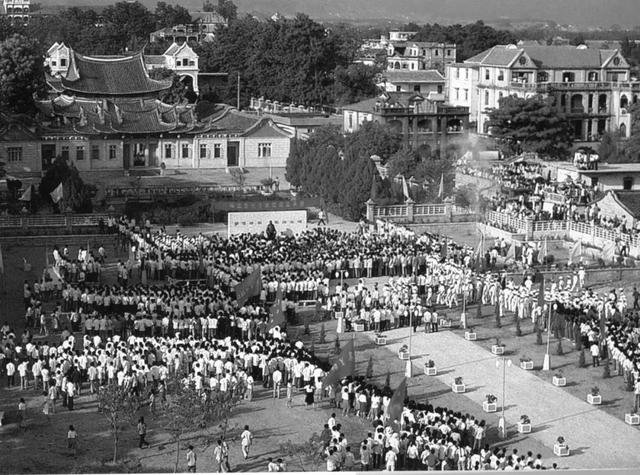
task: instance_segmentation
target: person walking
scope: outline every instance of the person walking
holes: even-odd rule
[[[590,348],[590,352],[592,357],[593,363],[593,367],[599,366],[600,364],[600,349],[598,343],[594,341]]]
[[[26,431],[26,403],[24,398],[20,398],[20,400],[18,406],[18,413],[17,415],[19,424],[19,428],[23,430],[24,431]]]
[[[213,456],[216,466],[216,473],[225,473],[226,469],[224,465],[224,457],[222,440],[218,438],[216,448],[215,446]]]
[[[150,445],[146,440],[147,427],[143,416],[141,416],[138,421],[137,428],[139,439],[139,448],[141,449],[145,448],[143,446],[149,447]]]
[[[16,367],[13,361],[9,360],[5,367],[7,376],[7,387],[10,388],[14,386],[15,384],[15,377]]]
[[[78,434],[73,425],[70,425],[67,434],[67,448],[71,450],[72,451],[74,456],[78,455],[77,454],[77,444]]]
[[[241,446],[244,459],[248,459],[249,455],[249,451],[252,444],[253,436],[249,429],[249,425],[245,425],[244,430],[241,435]]]
[[[187,472],[191,473],[195,473],[196,471],[196,465],[197,457],[194,451],[194,449],[192,445],[188,445],[188,450],[186,455],[187,463]]]
[[[324,208],[321,208],[318,214],[318,226],[326,226],[325,213],[323,209]]]

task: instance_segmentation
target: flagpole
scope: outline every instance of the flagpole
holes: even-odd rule
[[[550,300],[549,304],[548,319],[547,330],[547,334],[546,353],[544,359],[542,371],[550,371],[550,356],[549,352],[550,344],[550,332],[551,314],[552,304]]]
[[[409,312],[410,319],[409,322],[409,357],[406,364],[405,375],[407,377],[412,377],[412,364],[411,360],[412,356],[412,315],[413,312]]]

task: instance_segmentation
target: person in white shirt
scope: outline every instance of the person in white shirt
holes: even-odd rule
[[[245,425],[244,430],[241,435],[241,446],[244,459],[248,459],[249,455],[249,451],[252,444],[253,436],[249,429],[249,425]]]
[[[273,389],[273,397],[276,398],[280,398],[280,394],[282,379],[283,378],[282,373],[279,369],[276,368],[272,375]]]

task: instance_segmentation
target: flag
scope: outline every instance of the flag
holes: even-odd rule
[[[258,266],[254,271],[241,282],[235,286],[234,291],[235,289],[236,299],[239,306],[243,306],[246,301],[251,297],[259,295],[262,287],[261,270]]]
[[[439,188],[438,195],[441,199],[444,193],[444,177],[442,172]]]
[[[573,246],[570,251],[569,256],[569,263],[570,265],[575,262],[579,261],[582,253],[582,245],[581,241],[577,241]]]
[[[353,340],[350,340],[343,348],[340,355],[323,381],[323,387],[333,386],[345,377],[353,375],[355,373],[354,346]]]
[[[405,178],[406,177],[402,176],[402,180],[403,194],[406,200],[410,198],[410,196],[407,183]]]
[[[505,260],[506,261],[515,260],[516,258],[516,247],[515,243],[511,243],[507,252],[507,254]]]
[[[30,184],[28,187],[19,199],[19,201],[21,201],[30,202],[32,198],[32,189],[31,191],[32,186]]]
[[[285,313],[283,307],[282,292],[279,286],[278,288],[275,300],[271,308],[271,318],[268,327],[270,329],[276,326],[284,324],[286,320]]]
[[[615,261],[616,249],[616,247],[615,242],[607,242],[603,248],[602,253],[602,259],[606,262],[611,261]]]
[[[50,194],[51,197],[54,203],[58,203],[63,197],[63,188],[62,181]]]
[[[538,296],[538,303],[537,301],[538,306],[542,308],[544,305],[545,284],[544,274],[540,274],[540,284]]]
[[[404,402],[407,397],[407,381],[404,377],[398,388],[394,392],[390,400],[388,408],[389,421],[400,421],[404,406]]]
[[[484,249],[485,238],[484,233],[481,233],[481,236],[474,255],[482,257],[484,253],[483,251]]]

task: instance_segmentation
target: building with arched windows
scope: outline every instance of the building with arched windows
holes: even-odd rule
[[[529,97],[538,94],[553,97],[556,109],[565,114],[573,129],[576,142],[595,142],[607,131],[618,131],[622,137],[628,137],[630,132],[630,121],[629,106],[637,101],[640,94],[640,82],[630,80],[630,65],[617,49],[590,49],[585,46],[532,46],[501,45],[496,46],[460,63],[447,65],[446,84],[448,99],[454,105],[467,105],[471,110],[471,121],[476,123],[477,133],[489,133],[488,122],[488,111],[499,106],[500,99],[507,96]]]
[[[3,0],[3,13],[10,18],[12,22],[25,24],[28,23],[30,14],[30,0]]]

